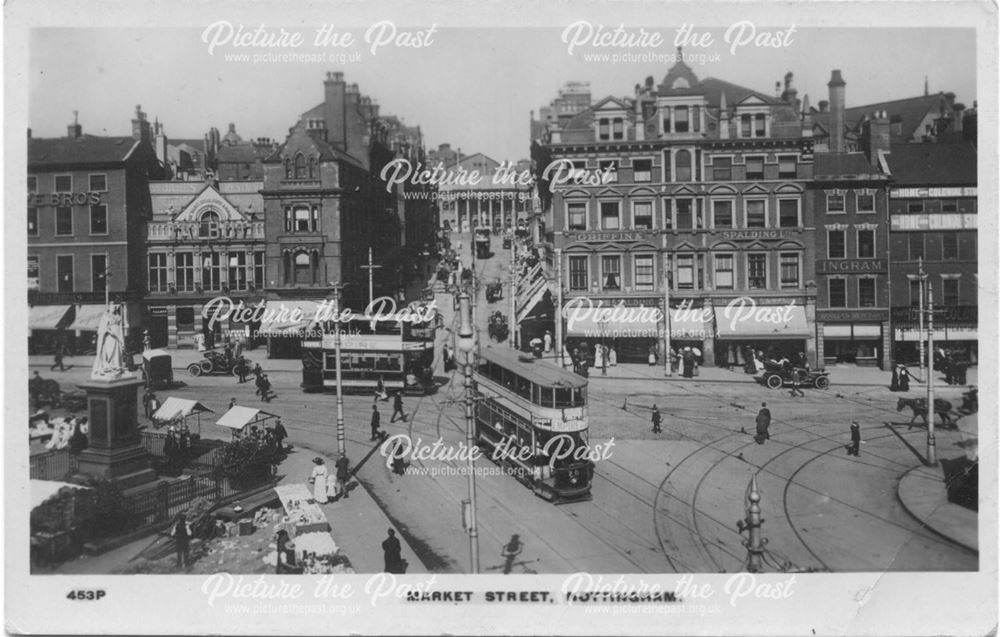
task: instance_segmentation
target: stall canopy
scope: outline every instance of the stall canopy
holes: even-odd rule
[[[168,397],[154,414],[152,419],[162,421],[169,421],[178,418],[185,418],[193,414],[213,411],[203,405],[199,402],[192,400],[173,397]]]
[[[803,339],[808,338],[811,334],[803,306],[793,305],[776,307],[760,306],[753,311],[727,308],[715,310],[718,338],[734,340],[763,339],[781,339],[788,338]]]
[[[68,305],[46,305],[44,306],[34,306],[29,308],[29,329],[34,330],[53,330],[57,329],[65,324],[67,315],[72,306]]]
[[[104,305],[82,305],[77,307],[75,318],[69,329],[75,331],[96,331],[106,308]]]
[[[90,488],[65,482],[34,479],[30,479],[30,504],[32,509],[37,507],[53,496],[57,494],[59,490],[65,487],[80,490],[87,490]]]
[[[246,426],[265,421],[270,418],[274,418],[275,415],[259,409],[242,406],[237,405],[229,409],[216,423],[216,425],[227,428],[234,431],[242,431]]]

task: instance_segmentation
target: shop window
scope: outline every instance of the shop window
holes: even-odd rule
[[[567,203],[568,230],[587,230],[587,225],[586,217],[587,215],[587,204],[584,202],[575,202],[571,203]]]
[[[958,206],[957,201],[952,200],[950,201],[942,201],[941,205],[941,209],[943,213],[953,213],[958,212]]]
[[[713,201],[713,226],[716,228],[733,228],[733,201]]]
[[[617,255],[602,256],[602,264],[603,290],[621,290],[621,257]]]
[[[715,289],[734,289],[734,256],[731,254],[715,254],[714,259]]]
[[[33,207],[27,209],[28,214],[27,227],[28,236],[38,236],[38,209]]]
[[[195,283],[194,270],[194,255],[190,252],[175,253],[175,279],[178,292],[189,292],[194,290]]]
[[[873,194],[865,193],[860,193],[856,195],[856,200],[857,212],[862,213],[875,213],[875,198]]]
[[[748,200],[745,202],[746,210],[746,228],[763,228],[767,226],[766,221],[766,200]]]
[[[960,280],[956,278],[943,278],[942,282],[943,304],[946,306],[955,306],[959,304],[959,288]]]
[[[798,253],[780,253],[780,286],[783,288],[798,288],[800,285],[800,258]]]
[[[841,193],[826,193],[827,213],[841,213],[845,212],[844,201],[844,195]]]
[[[746,179],[755,179],[759,180],[764,178],[764,157],[747,157],[745,161],[746,169]]]
[[[684,255],[677,255],[676,261],[677,265],[677,290],[689,290],[694,289],[694,256],[689,253]]]
[[[732,179],[732,157],[714,157],[712,165],[713,177],[714,181],[728,181]]]
[[[692,164],[691,153],[687,150],[678,150],[675,156],[676,177],[675,181],[684,182],[692,180]]]
[[[676,214],[676,228],[683,230],[694,229],[693,200],[689,199],[676,199],[674,202]]]
[[[846,258],[846,242],[844,230],[834,230],[832,229],[827,231],[827,235],[828,258],[835,259],[839,259]]]
[[[795,228],[801,226],[799,215],[799,203],[797,199],[778,199],[779,215],[779,227],[784,228]]]
[[[654,289],[654,268],[652,255],[635,255],[634,260],[634,279],[636,291],[650,291]]]
[[[176,307],[176,321],[178,331],[190,331],[194,330],[195,322],[195,313],[193,307]]]
[[[941,234],[942,240],[942,260],[958,260],[958,234],[955,232],[945,232]]]
[[[752,253],[747,255],[747,261],[748,289],[767,289],[767,255],[763,253]]]
[[[55,210],[55,234],[58,236],[73,236],[73,223],[72,208],[68,207],[57,207]]]
[[[589,286],[588,257],[584,256],[569,256],[569,286],[571,290],[587,290]]]
[[[104,235],[108,234],[107,205],[94,205],[90,207],[90,235]]]
[[[876,279],[871,277],[862,277],[858,279],[858,289],[859,307],[876,307]]]
[[[857,232],[857,254],[858,258],[875,258],[875,230],[859,229]]]
[[[167,255],[162,253],[153,253],[148,255],[148,274],[149,288],[151,292],[165,292],[168,290],[167,267]]]
[[[797,157],[794,155],[783,155],[778,158],[779,167],[778,178],[786,178],[793,179],[797,177]]]
[[[74,292],[74,260],[72,256],[65,255],[57,256],[57,292]]]
[[[105,255],[102,254],[98,255],[91,255],[91,290],[94,292],[104,292],[107,287],[107,259]]]
[[[916,261],[925,257],[924,237],[923,233],[913,232],[909,234],[909,250],[910,260]]]
[[[846,279],[840,278],[828,278],[829,294],[829,307],[834,308],[842,308],[847,306],[846,295]]]
[[[600,202],[601,222],[601,228],[604,230],[616,230],[620,229],[620,207],[619,202]]]
[[[633,202],[633,228],[649,230],[653,229],[653,206],[652,202]]]
[[[652,160],[648,159],[637,159],[633,161],[633,167],[634,181],[638,183],[651,182]]]

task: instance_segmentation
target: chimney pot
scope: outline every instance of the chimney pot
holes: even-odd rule
[[[840,70],[833,70],[828,84],[831,116],[830,121],[830,139],[829,148],[830,152],[841,153],[845,151],[844,131],[845,127],[845,89],[846,83],[842,78]]]

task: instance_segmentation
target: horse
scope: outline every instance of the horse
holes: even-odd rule
[[[926,399],[918,398],[898,398],[897,411],[901,411],[908,406],[912,410],[913,415],[909,424],[911,425],[918,416],[923,418],[925,426],[928,424],[928,419]],[[943,425],[952,426],[955,424],[951,418],[952,403],[942,399],[935,399],[934,403],[934,411],[941,419]]]

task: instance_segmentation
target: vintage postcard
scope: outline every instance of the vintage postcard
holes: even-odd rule
[[[5,627],[13,633],[118,634],[534,634],[987,635],[997,628],[997,7],[990,2],[523,2],[105,3],[13,0],[4,7],[5,488]]]

